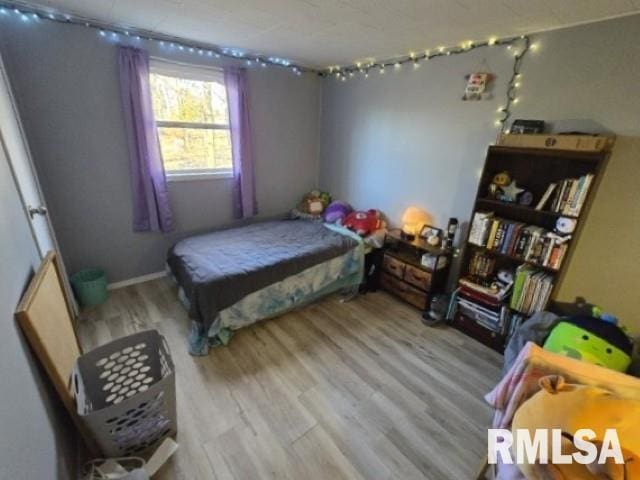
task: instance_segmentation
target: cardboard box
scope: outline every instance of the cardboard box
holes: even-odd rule
[[[536,134],[500,134],[496,145],[512,147],[551,149],[567,150],[590,151],[597,152],[611,149],[615,141],[615,137],[603,136],[579,135],[558,135]]]

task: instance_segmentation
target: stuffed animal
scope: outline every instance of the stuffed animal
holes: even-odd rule
[[[347,215],[353,211],[353,209],[348,203],[340,201],[334,201],[325,209],[324,214],[324,222],[331,223],[342,222]]]
[[[631,363],[632,343],[620,327],[611,322],[590,316],[576,316],[562,319],[553,329],[544,344],[544,349],[563,355],[599,365],[619,371],[625,372]]]
[[[599,457],[607,429],[615,429],[618,438],[624,464],[616,464],[612,458],[608,457],[606,463],[600,464],[596,462],[585,465],[575,462],[560,464],[552,464],[552,442],[547,442],[547,457],[550,462],[519,463],[518,467],[526,479],[560,479],[583,480],[614,479],[633,479],[640,478],[640,436],[637,429],[640,424],[640,398],[636,392],[640,391],[640,387],[632,388],[632,382],[627,389],[630,393],[623,397],[615,392],[595,386],[566,383],[562,376],[548,376],[540,379],[540,390],[520,406],[513,417],[512,428],[515,444],[518,431],[527,430],[532,438],[537,429],[560,429],[562,433],[562,454],[573,454],[577,450],[572,440],[579,429],[591,429],[595,434],[595,438],[590,440],[595,446]]]
[[[374,231],[382,227],[382,223],[379,210],[371,209],[367,211],[355,211],[348,214],[344,220],[343,226],[353,231],[361,236],[365,236]]]
[[[525,190],[520,195],[518,199],[518,203],[521,205],[526,206],[530,206],[533,202],[533,197],[534,199],[532,192]]]
[[[327,192],[322,192],[318,190],[313,190],[304,196],[298,208],[299,211],[307,214],[316,215],[322,214],[324,210],[331,200],[331,195]]]
[[[493,74],[479,72],[477,73],[473,73],[466,76],[467,82],[464,94],[462,98],[464,100],[480,100],[490,98],[490,96],[487,92],[487,87],[493,78]]]
[[[508,186],[511,182],[511,177],[508,171],[504,171],[498,173],[494,176],[490,185],[489,186],[489,190],[488,194],[489,198],[495,198],[501,192],[500,187]]]

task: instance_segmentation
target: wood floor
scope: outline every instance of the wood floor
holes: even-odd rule
[[[343,304],[336,295],[306,308],[237,332],[229,346],[213,349],[208,357],[190,357],[185,346],[189,322],[174,288],[166,278],[113,291],[106,305],[84,313],[79,333],[85,350],[124,335],[148,328],[157,328],[168,340],[177,370],[178,434],[179,451],[154,479],[305,479],[431,479],[470,480],[486,450],[486,430],[491,413],[482,396],[499,380],[500,356],[454,330],[427,328],[421,324],[418,312],[382,292],[366,294]]]

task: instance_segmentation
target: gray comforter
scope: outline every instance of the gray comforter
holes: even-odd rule
[[[285,220],[265,222],[196,236],[179,241],[168,253],[167,263],[190,303],[189,316],[207,330],[220,311],[234,304],[249,294],[321,263],[342,255],[358,245],[356,240],[329,229],[320,223],[302,220]]]

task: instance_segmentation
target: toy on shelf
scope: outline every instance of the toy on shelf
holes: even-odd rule
[[[528,191],[529,190],[525,190],[519,195],[518,202],[519,204],[523,206],[527,206],[527,207],[532,205],[534,198],[532,192]]]
[[[495,199],[500,192],[502,187],[509,185],[511,182],[511,174],[507,171],[503,171],[495,174],[489,187],[488,196],[490,198]]]
[[[631,362],[631,355],[634,345],[621,328],[616,325],[615,317],[601,313],[599,318],[592,316],[580,315],[562,319],[553,329],[544,344],[544,348],[550,351],[622,372],[626,371]]]
[[[361,236],[365,236],[372,232],[382,227],[382,222],[380,212],[374,209],[371,209],[367,211],[355,211],[348,214],[343,221],[343,226],[353,231]]]
[[[508,203],[513,203],[517,202],[522,205],[529,206],[533,203],[533,196],[531,192],[517,186],[516,180],[512,178],[510,173],[507,171],[503,171],[494,175],[493,179],[489,186],[488,195],[489,198]]]
[[[559,217],[556,222],[556,224],[553,232],[550,232],[546,235],[554,239],[556,244],[561,244],[565,243],[570,240],[575,229],[577,224],[577,220],[572,218],[564,217]]]

